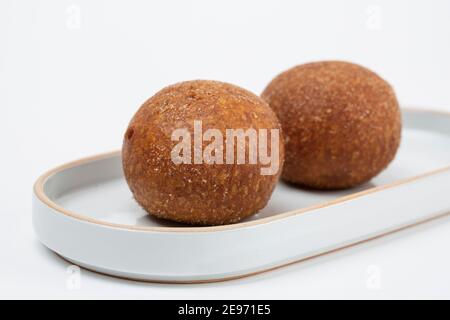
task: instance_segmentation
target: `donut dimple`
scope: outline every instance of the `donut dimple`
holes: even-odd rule
[[[282,174],[284,180],[307,187],[322,189],[336,189],[352,187],[368,181],[382,171],[394,158],[400,143],[401,133],[401,118],[399,106],[393,89],[385,80],[366,68],[352,63],[337,61],[324,61],[305,64],[290,69],[277,76],[267,87],[262,94],[262,98],[267,101],[278,117],[282,125],[285,138],[285,163]]]
[[[215,81],[197,80],[184,82],[169,86],[161,90],[143,104],[132,119],[124,136],[122,155],[123,168],[126,180],[136,201],[151,215],[169,220],[196,225],[217,225],[233,223],[256,213],[266,205],[272,193],[280,174],[283,161],[283,145],[280,135],[279,163],[279,171],[272,175],[262,175],[260,169],[267,166],[259,161],[255,164],[246,163],[176,164],[171,157],[171,152],[178,141],[171,141],[171,135],[175,129],[185,128],[194,133],[194,121],[201,120],[203,133],[209,129],[217,129],[225,135],[226,129],[280,129],[280,124],[273,110],[259,97],[246,90],[230,84]],[[203,150],[210,142],[202,141]]]

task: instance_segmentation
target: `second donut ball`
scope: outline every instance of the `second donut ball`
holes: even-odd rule
[[[267,87],[262,94],[262,98],[267,101],[278,117],[282,125],[286,143],[285,154],[285,163],[282,174],[284,180],[307,187],[322,189],[336,189],[352,187],[369,180],[385,168],[394,157],[399,146],[401,133],[401,117],[398,103],[392,87],[375,73],[359,65],[338,61],[322,61],[297,66],[278,75]]]

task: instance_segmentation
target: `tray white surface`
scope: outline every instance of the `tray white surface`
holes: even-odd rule
[[[444,189],[450,182],[450,116],[442,113],[408,110],[403,113],[404,128],[401,147],[395,160],[387,169],[369,183],[356,189],[336,192],[321,192],[304,190],[279,183],[267,207],[259,214],[241,223],[227,226],[194,228],[151,218],[134,202],[123,178],[119,152],[77,161],[44,174],[36,183],[33,204],[33,222],[37,235],[45,245],[66,259],[89,269],[117,276],[143,280],[177,282],[195,282],[221,280],[253,274],[338,249],[446,214],[450,211],[450,200]]]

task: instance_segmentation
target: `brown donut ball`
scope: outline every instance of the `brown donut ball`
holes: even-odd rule
[[[284,154],[284,146],[280,132],[279,158],[279,169],[274,175],[261,175],[261,169],[268,166],[260,161],[252,164],[247,160],[244,164],[226,164],[226,142],[223,151],[223,164],[194,164],[194,120],[202,120],[202,133],[209,129],[218,129],[223,135],[225,142],[226,129],[280,129],[280,124],[274,112],[262,99],[248,91],[230,84],[204,80],[184,82],[169,86],[158,92],[144,103],[131,121],[125,134],[122,153],[123,168],[127,182],[137,202],[151,215],[174,221],[199,225],[217,225],[234,223],[257,212],[266,205],[275,186],[281,171]],[[171,136],[174,129],[187,128],[192,137],[192,163],[174,164],[170,153],[179,141],[172,141]],[[204,151],[211,141],[203,141],[202,146]],[[236,146],[234,152],[234,160],[238,159]],[[248,159],[248,143],[245,152]],[[269,143],[269,154],[273,151]]]
[[[262,94],[262,98],[267,101],[277,115],[282,125],[285,138],[286,159],[282,174],[283,180],[308,187],[322,189],[335,189],[352,187],[369,180],[385,168],[394,157],[399,146],[401,133],[401,117],[398,103],[392,87],[375,73],[359,65],[337,61],[324,61],[297,66],[278,75],[267,87]]]

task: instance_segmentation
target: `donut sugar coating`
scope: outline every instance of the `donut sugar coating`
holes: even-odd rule
[[[262,97],[276,113],[282,125],[285,139],[285,162],[281,179],[301,186],[318,189],[339,189],[353,187],[368,181],[386,168],[395,156],[401,140],[401,114],[396,96],[391,86],[375,73],[361,66],[351,63],[339,61],[325,61],[304,64],[291,68],[274,78],[262,93]]]
[[[133,117],[124,136],[122,152],[122,162],[125,177],[135,199],[150,215],[169,220],[195,225],[218,225],[235,223],[254,214],[266,206],[280,175],[284,157],[284,147],[280,125],[275,114],[268,104],[255,94],[233,85],[216,81],[196,80],[178,83],[164,88],[146,101]],[[226,140],[222,145],[222,149],[218,148],[223,154],[223,162],[200,159],[204,163],[195,163],[195,133],[196,125],[200,120],[203,134],[209,129],[218,129],[225,138],[227,129],[265,129],[279,131],[279,146],[270,144],[272,134],[267,134],[267,154],[271,154],[278,163],[278,169],[274,166],[273,174],[261,174],[263,168],[268,168],[267,161],[237,163],[238,142],[233,148],[229,148],[236,161],[229,163],[226,158]],[[191,137],[191,159],[187,157],[180,163],[173,161],[174,147],[182,140],[172,141],[172,133],[179,128],[187,129]],[[204,153],[210,141],[205,141],[199,143]],[[179,156],[189,155],[188,149],[183,149]],[[249,142],[244,149],[249,157]]]

